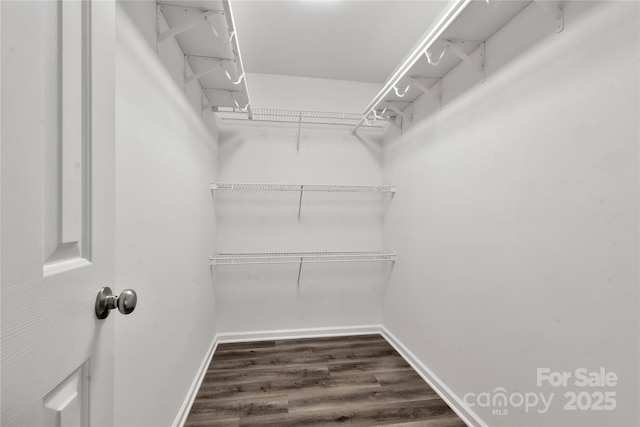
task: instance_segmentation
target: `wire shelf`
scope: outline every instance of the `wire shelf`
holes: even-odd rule
[[[379,251],[347,251],[343,252],[276,252],[232,253],[219,253],[214,257],[210,257],[211,265],[237,265],[260,264],[284,264],[293,263],[297,264],[308,263],[339,262],[363,262],[386,261],[395,261],[397,255],[393,252]]]
[[[303,191],[316,192],[345,192],[368,193],[395,193],[397,187],[393,185],[331,185],[309,184],[281,184],[259,183],[211,183],[211,190],[222,191],[220,190],[237,191],[260,191],[283,192],[299,192]]]
[[[311,111],[290,110],[266,108],[252,108],[253,117],[252,121],[257,122],[289,123],[294,124],[338,125],[339,126],[357,126],[362,117],[362,113],[350,113]],[[222,120],[251,120],[248,113],[235,108],[221,107],[216,110],[217,117]],[[385,123],[379,123],[371,127],[382,128]]]

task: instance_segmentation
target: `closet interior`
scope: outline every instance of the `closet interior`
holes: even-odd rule
[[[183,243],[177,230],[161,230],[168,243],[177,243],[176,258],[198,273],[182,275],[187,288],[192,289],[193,320],[173,320],[206,342],[193,346],[183,339],[196,356],[186,355],[193,379],[177,420],[184,422],[218,344],[381,334],[468,425],[543,425],[542,415],[510,408],[506,416],[464,397],[500,387],[509,391],[535,389],[536,368],[554,364],[612,366],[621,372],[629,367],[622,357],[610,357],[603,348],[615,348],[619,355],[633,351],[623,332],[608,338],[607,330],[623,331],[636,317],[629,289],[637,246],[630,237],[637,228],[632,215],[637,211],[632,154],[637,152],[637,19],[637,3],[539,0],[456,0],[439,2],[410,43],[397,43],[397,60],[382,80],[339,80],[308,75],[274,74],[257,66],[256,52],[277,50],[264,28],[243,27],[243,23],[270,22],[269,10],[312,10],[325,25],[328,37],[340,29],[327,17],[360,3],[362,20],[387,2],[318,2],[160,1],[144,6],[121,2],[152,51],[146,62],[159,62],[173,106],[155,116],[168,130],[157,137],[184,167],[169,174],[182,184],[167,182],[160,166],[154,178],[163,180],[168,195],[183,203],[180,214],[188,235],[200,242],[197,248]],[[617,420],[627,420],[634,395],[630,385],[620,385]],[[278,16],[272,30],[296,38],[296,16]],[[391,39],[404,28],[390,19],[370,29]],[[174,121],[187,123],[194,135],[184,139],[169,130]],[[608,413],[575,413],[574,425],[594,416],[606,425]],[[411,2],[393,2],[410,26]],[[375,59],[378,50],[359,45],[352,54]],[[566,425],[569,415],[554,407],[551,417]],[[309,55],[327,53],[311,42],[304,46]],[[121,156],[139,156],[134,146],[124,147]],[[594,333],[590,337],[575,331],[579,322]],[[599,316],[582,310],[605,304]],[[335,57],[326,58],[338,70],[345,68]],[[425,10],[436,2],[419,2]]]

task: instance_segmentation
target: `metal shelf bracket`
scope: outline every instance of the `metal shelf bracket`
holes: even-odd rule
[[[300,280],[302,267],[304,258],[302,257],[300,257],[299,269],[298,273],[297,282],[297,287],[299,290],[300,286]]]
[[[461,40],[445,40],[443,41],[448,49],[466,63],[476,70],[481,76],[482,82],[485,82],[485,42]],[[477,49],[479,52],[479,58],[475,59],[464,52],[461,47],[468,43],[474,43],[479,45]]]
[[[222,58],[213,57],[209,58],[206,58],[212,60],[213,64],[206,68],[197,72],[194,71],[191,75],[187,75],[187,68],[185,63],[185,84],[188,84],[194,81],[219,69],[227,62],[233,62],[233,60],[226,59]],[[185,55],[185,62],[187,62],[189,55]]]
[[[400,125],[394,120],[389,117],[385,117],[384,120],[388,123],[389,123],[398,129],[401,130],[401,125]]]
[[[207,88],[203,88],[204,97],[208,100],[209,98],[205,91],[212,91],[214,94],[214,98],[222,96],[228,96],[235,104],[239,111],[247,112],[250,120],[252,117],[250,109],[250,103],[247,103],[244,107],[240,106],[236,96],[243,92],[239,91],[223,89]],[[210,101],[208,103],[201,105],[201,111],[204,111],[213,108],[217,107],[217,103]]]
[[[402,117],[405,121],[410,123],[411,122],[411,118],[409,117],[401,110],[396,106],[392,103],[390,102],[386,105],[388,105],[388,107]]]
[[[201,112],[203,112],[212,108],[215,106],[209,99],[204,90],[205,89],[202,89],[202,93],[201,100],[202,101],[201,106]]]
[[[210,9],[199,7],[168,4],[156,4],[156,53],[161,42],[184,33],[200,25],[206,24],[213,34],[217,48],[222,49],[215,56],[189,55],[196,52],[184,50],[192,48],[193,42],[191,36],[201,38],[204,33],[193,31],[175,39],[180,49],[186,54],[184,60],[183,82],[184,88],[189,84],[220,69],[224,72],[229,82],[234,86],[238,86],[239,90],[220,90],[216,88],[202,88],[218,92],[212,94],[206,92],[201,106],[203,111],[210,109],[218,113],[221,108],[240,112],[249,120],[253,119],[252,111],[246,83],[246,78],[241,58],[236,31],[230,4],[230,0],[221,0],[221,8]],[[204,69],[196,70],[195,65],[189,58],[199,56],[214,63],[199,64]],[[221,86],[215,82],[212,86]],[[218,82],[217,77],[213,80]]]
[[[556,32],[559,33],[564,30],[564,11],[562,1],[554,2],[547,1],[543,0],[534,0],[534,2],[551,15],[556,19]]]
[[[296,149],[298,154],[300,151],[300,139],[301,135],[302,115],[302,111],[300,111],[299,114],[298,126],[297,139]],[[301,197],[302,199],[302,195],[301,193]]]
[[[175,36],[189,30],[198,25],[204,22],[207,18],[224,12],[216,10],[208,10],[202,12],[195,17],[181,24],[171,28],[162,32],[159,31],[159,26],[157,25],[158,30],[157,33],[158,41],[162,42],[167,39]],[[157,13],[160,14],[162,13],[162,5],[158,5]],[[159,14],[158,17],[159,20]]]
[[[212,94],[213,98],[220,97],[228,97],[232,100],[237,103],[236,96],[243,93],[242,91],[224,89],[210,88],[202,87],[203,91],[208,99],[209,97],[208,93]],[[216,106],[216,104],[213,102],[203,107],[203,109]],[[245,105],[244,109],[248,108]],[[242,108],[238,106],[238,108]]]
[[[300,188],[299,206],[298,209],[298,222],[300,222],[301,216],[301,209],[303,196],[304,190],[304,185],[301,185]]]
[[[412,84],[426,95],[430,97],[438,103],[440,109],[442,109],[442,78],[416,77],[410,77]],[[427,79],[436,80],[435,84],[434,84],[429,88],[426,82]]]

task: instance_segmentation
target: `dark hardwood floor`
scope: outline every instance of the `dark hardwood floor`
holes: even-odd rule
[[[219,344],[187,419],[186,426],[311,426],[315,427],[337,425],[361,426],[446,427],[461,427],[465,425],[460,419],[380,335],[284,340],[245,343]]]

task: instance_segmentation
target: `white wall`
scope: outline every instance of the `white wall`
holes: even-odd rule
[[[297,287],[298,265],[231,267],[218,265],[216,281],[218,324],[220,332],[255,332],[289,329],[361,326],[380,323],[381,295],[385,266],[379,263],[361,264],[304,264],[299,287]],[[221,252],[382,250],[383,199],[379,197],[332,196],[304,194],[300,223],[297,218],[299,193],[283,194],[249,193],[233,195],[218,193],[216,206],[219,226],[218,247]],[[353,136],[350,128],[302,125],[300,152],[296,151],[298,125],[235,122],[220,124],[219,181],[224,182],[373,185],[382,182],[381,135],[364,135],[361,140]],[[377,91],[378,85],[328,81],[280,76],[250,75],[248,81],[253,106],[310,110],[353,111],[355,105],[362,107]]]
[[[382,84],[290,76],[253,73],[246,73],[252,107],[275,108],[293,110],[325,111],[332,112],[361,113],[373,97],[382,89]]]
[[[397,251],[398,257],[384,301],[383,324],[420,358],[458,397],[505,388],[507,392],[555,392],[551,407],[546,415],[509,406],[507,416],[492,415],[490,406],[472,408],[489,425],[519,426],[530,425],[638,425],[638,278],[639,187],[638,183],[639,43],[637,2],[566,2],[565,31],[554,34],[553,20],[534,4],[487,42],[487,78],[485,84],[472,84],[463,64],[445,79],[445,96],[457,93],[456,85],[468,87],[467,92],[445,100],[445,107],[398,136],[396,130],[385,144],[384,180],[398,184],[398,192],[388,214],[385,229],[385,245]],[[571,372],[583,367],[593,371],[603,367],[618,374],[617,387],[583,388],[572,386],[575,375],[565,388],[536,387],[536,368]],[[618,406],[614,411],[563,411],[566,391],[615,391]],[[413,115],[419,117],[432,107],[420,100]],[[531,47],[518,55],[514,48],[520,44]]]
[[[169,28],[164,16],[160,14],[160,22],[157,18],[156,2],[152,0],[116,0],[136,26],[137,31],[152,51],[156,52],[162,63],[171,76],[177,87],[185,93],[189,102],[195,111],[200,114],[202,99],[202,89],[197,79],[186,84],[184,79],[185,67],[184,56],[175,38],[171,37],[159,43],[156,43],[157,25],[159,25],[159,30],[163,31]],[[193,72],[187,63],[187,71]]]
[[[155,25],[155,7],[143,2],[119,4],[117,22],[116,93],[116,228],[116,291],[131,287],[137,291],[140,303],[130,316],[114,315],[116,334],[115,425],[140,426],[171,425],[176,418],[216,333],[214,290],[208,256],[215,252],[215,212],[209,186],[216,174],[217,138],[213,117],[205,114],[206,127],[192,99],[188,100],[182,90],[162,64],[139,30]],[[163,51],[162,59],[165,64],[182,64],[183,58],[176,45]],[[135,18],[135,24],[129,19],[124,8]]]

